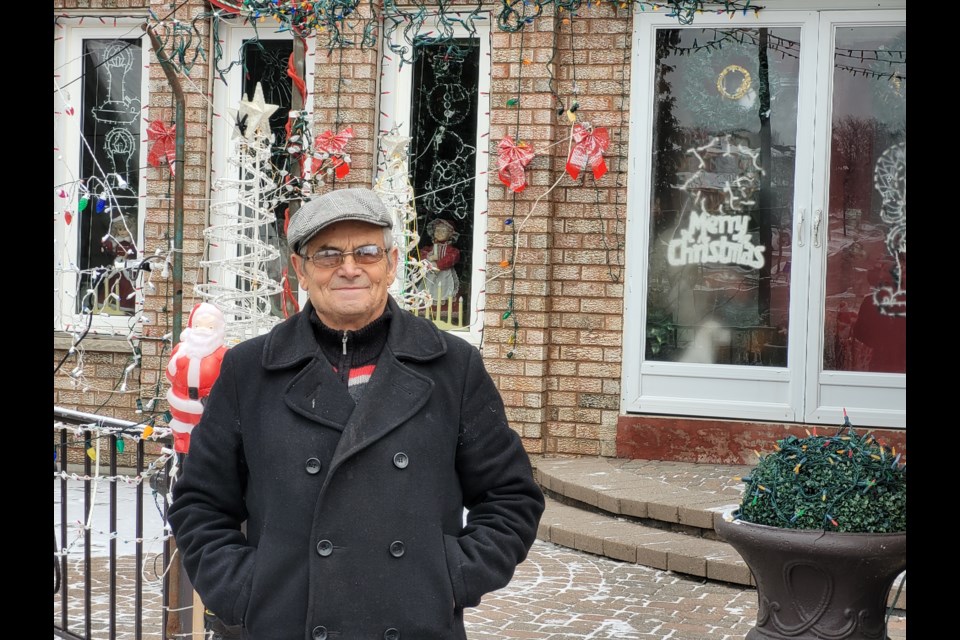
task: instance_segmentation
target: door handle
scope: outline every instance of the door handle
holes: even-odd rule
[[[819,231],[822,218],[822,209],[816,209],[813,224],[813,246],[819,248],[821,245]]]
[[[797,239],[797,246],[801,247],[804,246],[803,235],[803,228],[805,213],[805,209],[801,208],[798,222],[796,235]]]

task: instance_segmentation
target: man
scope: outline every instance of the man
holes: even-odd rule
[[[399,308],[386,291],[395,278],[400,252],[392,245],[392,218],[373,190],[340,188],[304,204],[287,229],[294,269],[310,300],[301,311],[266,334],[230,348],[195,435],[182,477],[174,487],[169,517],[188,574],[204,603],[227,624],[242,624],[251,640],[465,639],[463,608],[476,606],[484,594],[505,586],[533,543],[545,502],[518,436],[508,425],[500,396],[474,347]]]

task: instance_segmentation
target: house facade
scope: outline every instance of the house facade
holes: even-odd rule
[[[194,303],[210,299],[227,312],[234,340],[266,330],[304,304],[288,263],[285,226],[303,198],[347,186],[374,186],[395,213],[405,257],[395,295],[410,307],[478,346],[528,452],[748,464],[771,437],[851,422],[906,450],[906,2],[658,2],[283,2],[60,0],[54,1],[54,403],[72,409],[164,424],[166,361]]]

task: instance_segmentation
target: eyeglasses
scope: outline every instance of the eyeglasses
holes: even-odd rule
[[[385,249],[373,244],[360,246],[352,251],[340,251],[333,249],[320,249],[311,256],[301,255],[303,259],[312,261],[315,266],[322,268],[334,268],[343,264],[347,255],[352,255],[356,264],[367,265],[375,264],[384,258]]]

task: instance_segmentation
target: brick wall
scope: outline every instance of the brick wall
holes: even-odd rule
[[[546,6],[543,16],[516,34],[493,28],[490,102],[488,247],[483,357],[503,396],[511,422],[531,453],[615,455],[619,393],[626,191],[625,187],[630,16],[606,6],[586,9],[573,19]],[[313,83],[315,133],[353,126],[351,172],[336,187],[371,185],[373,180],[378,120],[378,53],[357,47],[330,50],[323,34],[309,44],[315,55]],[[199,270],[210,185],[210,150],[209,61],[198,60],[182,83],[186,97],[186,182],[184,240],[184,312],[192,306],[192,284],[205,278]],[[69,361],[55,378],[54,401],[62,406],[134,419],[135,397],[151,397],[170,350],[159,338],[172,331],[172,281],[155,277],[156,292],[146,296],[141,367],[136,372],[138,392],[109,394],[73,387]],[[596,183],[589,173],[576,182],[566,176],[546,195],[564,171],[570,125],[557,96],[565,107],[578,102],[578,120],[607,128],[612,142],[606,156],[609,173]],[[148,190],[145,253],[168,246],[172,233],[167,167],[147,168]],[[531,144],[538,154],[527,171],[528,189],[515,195],[496,178],[496,144],[506,134]],[[149,118],[174,124],[173,97],[162,69],[151,52]],[[98,389],[109,389],[130,352],[96,352],[89,347],[84,360],[93,367]],[[125,9],[150,6],[158,17],[169,14],[169,2],[57,0],[54,11]],[[176,18],[186,21],[208,6],[194,0],[177,9]],[[209,49],[209,22],[198,23],[205,46]],[[520,95],[518,107],[505,104]],[[512,317],[501,317],[512,304]],[[55,349],[55,363],[65,354]]]

